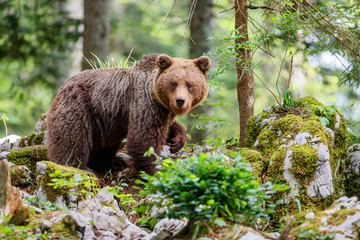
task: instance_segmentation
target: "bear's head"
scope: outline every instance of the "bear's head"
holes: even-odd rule
[[[207,97],[208,89],[207,73],[210,67],[210,58],[203,56],[197,59],[192,60],[179,58],[172,58],[165,54],[161,54],[156,58],[156,62],[158,69],[158,73],[155,79],[153,87],[155,98],[166,108],[176,115],[183,115],[202,102]]]

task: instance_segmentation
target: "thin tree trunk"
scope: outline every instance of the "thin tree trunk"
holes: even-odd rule
[[[189,51],[189,58],[197,58],[201,56],[206,52],[211,51],[212,42],[208,38],[213,35],[213,16],[214,18],[213,9],[213,0],[198,0],[194,11],[190,25],[190,34],[191,32],[189,43],[190,46]],[[190,114],[197,115],[209,115],[210,111],[210,108],[203,105],[197,107],[188,114],[188,131],[191,136],[191,142],[196,143],[201,143],[206,137],[209,133],[208,129],[200,130],[202,129],[190,128],[198,124],[204,124],[203,121],[193,117],[192,118]],[[194,0],[189,0],[190,7]],[[210,97],[210,92],[208,97]]]
[[[91,60],[95,60],[94,53],[100,60],[106,59],[109,53],[110,33],[110,21],[109,16],[110,0],[84,0],[84,26],[83,41],[84,39],[83,48],[83,53],[84,57],[82,61],[82,70],[88,69],[91,67],[85,59]]]
[[[254,95],[254,80],[253,75],[251,70],[250,72],[251,60],[251,54],[248,50],[243,48],[236,49],[237,67],[237,93],[239,105],[240,123],[240,137],[239,146],[244,148],[246,136],[246,126],[247,122],[252,115],[253,117]],[[248,41],[248,31],[247,22],[248,18],[247,7],[247,0],[235,0],[235,28],[237,32],[238,37],[235,42],[237,45]]]

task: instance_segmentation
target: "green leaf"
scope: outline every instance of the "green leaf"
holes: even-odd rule
[[[223,218],[216,218],[214,222],[214,223],[220,227],[224,227],[227,226],[227,225],[224,220]]]

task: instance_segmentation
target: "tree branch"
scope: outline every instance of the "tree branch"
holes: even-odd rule
[[[247,5],[247,8],[250,9],[265,9],[273,11],[275,11],[279,12],[279,10],[277,10],[277,9],[266,6],[254,6],[250,4],[251,5]]]

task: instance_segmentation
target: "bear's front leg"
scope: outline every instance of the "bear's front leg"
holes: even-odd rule
[[[167,131],[165,132],[160,129],[154,130],[148,128],[144,128],[146,129],[141,129],[142,131],[131,129],[129,129],[127,140],[127,151],[133,160],[135,168],[139,171],[144,171],[149,174],[154,174],[156,171],[155,167],[156,167],[155,163],[154,163],[156,159],[155,156],[149,156],[145,157],[144,153],[148,151],[150,147],[154,148],[156,154],[159,156],[163,146],[166,142]]]
[[[169,133],[167,140],[167,142],[170,146],[170,151],[171,153],[175,153],[179,151],[184,145],[186,140],[186,131],[184,127],[179,123],[175,120],[174,121],[170,126]]]

